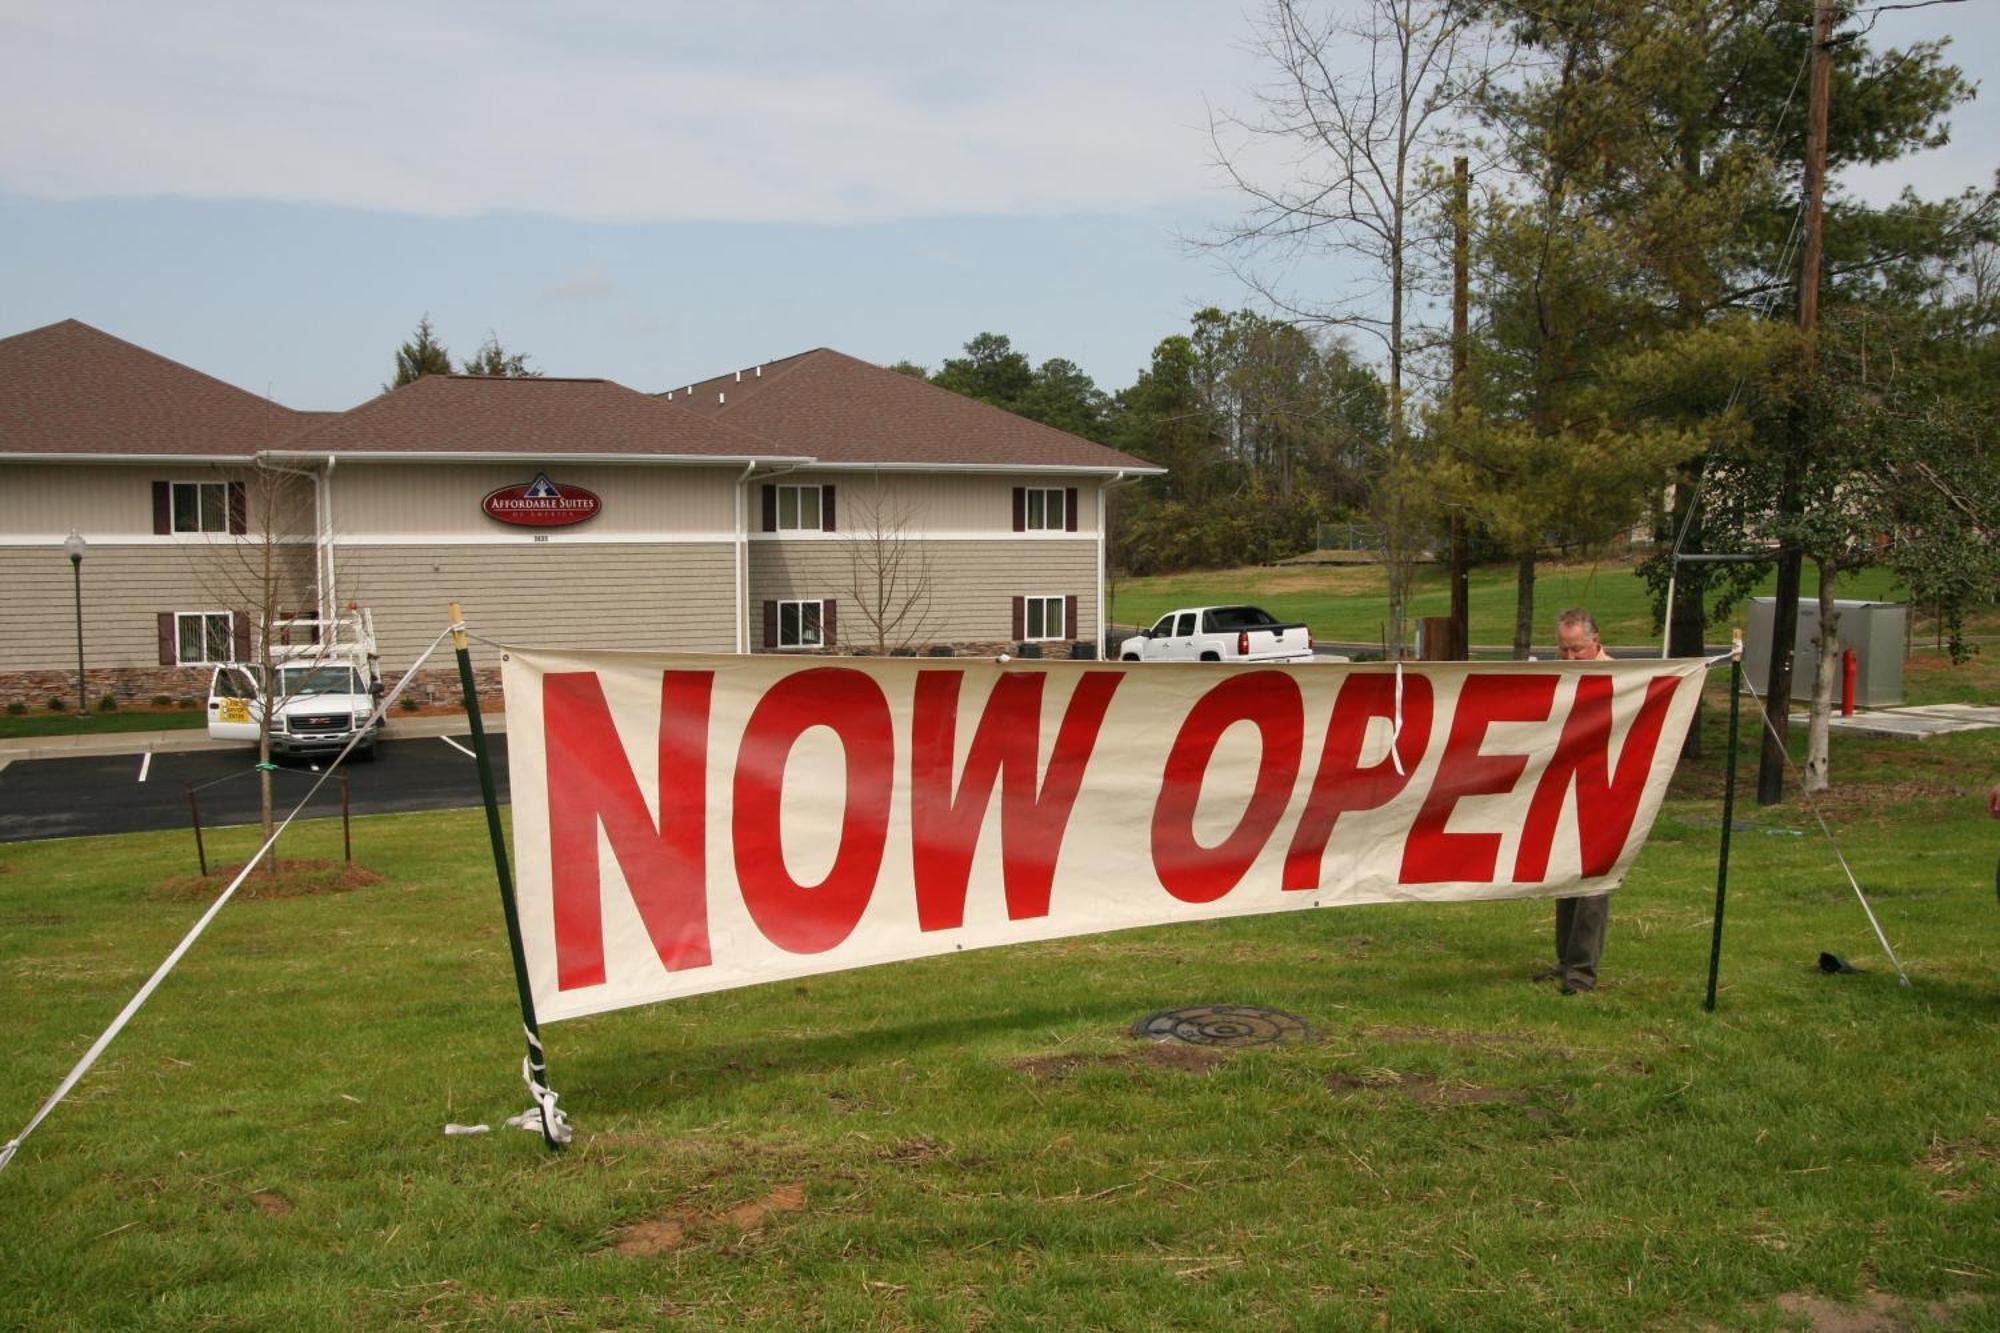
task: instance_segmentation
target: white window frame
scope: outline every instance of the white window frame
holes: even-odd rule
[[[782,649],[804,649],[825,647],[824,599],[792,599],[777,601],[778,642],[772,647]],[[805,620],[804,609],[807,605],[814,609],[815,635],[809,642],[804,636]],[[786,608],[792,608],[794,612],[792,642],[786,642]]]
[[[1067,632],[1067,595],[1028,595],[1024,597],[1023,616],[1023,641],[1034,642],[1060,641],[1070,637]],[[1042,611],[1043,630],[1049,630],[1050,603],[1052,606],[1057,633],[1035,634],[1035,613],[1038,608]]]
[[[187,666],[218,666],[236,664],[234,613],[227,611],[175,611],[175,651],[177,664]],[[184,656],[184,623],[190,620],[211,622],[218,618],[222,621],[224,656],[216,657],[205,654],[197,659]],[[211,638],[212,624],[204,623],[200,631],[205,649],[215,646]]]
[[[824,531],[824,507],[823,486],[819,484],[796,484],[778,483],[776,487],[776,530],[781,532],[798,531]],[[812,521],[808,523],[804,521],[806,492],[811,492]],[[786,507],[788,498],[792,506],[791,522],[786,522]]]
[[[169,531],[176,535],[228,534],[230,530],[230,483],[226,481],[171,481],[169,485]],[[206,487],[221,492],[219,526],[209,527],[203,521],[202,491]],[[194,527],[181,526],[178,498],[182,488],[193,488],[195,492],[194,508],[196,522]]]
[[[1023,530],[1030,531],[1067,531],[1066,488],[1025,487]]]

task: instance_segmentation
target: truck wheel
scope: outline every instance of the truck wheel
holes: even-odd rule
[[[371,741],[363,745],[357,746],[352,753],[352,758],[357,762],[373,762],[376,757],[376,743]]]
[[[1127,662],[1137,662],[1141,660],[1137,654],[1123,654],[1121,660]]]
[[[1204,662],[1219,662],[1221,659],[1218,653],[1210,651],[1211,652],[1203,652],[1200,656],[1200,660]]]

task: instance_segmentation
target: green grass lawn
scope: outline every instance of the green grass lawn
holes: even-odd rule
[[[1723,714],[1708,709],[1709,763],[1688,767],[1614,908],[1602,990],[1572,999],[1526,980],[1548,952],[1548,903],[1364,907],[1172,927],[966,954],[731,992],[551,1026],[547,1049],[578,1140],[560,1156],[518,1130],[446,1139],[445,1121],[495,1123],[526,1105],[508,952],[478,812],[357,820],[357,853],[384,881],[349,893],[233,902],[101,1063],[0,1176],[0,1323],[38,1328],[494,1326],[836,1328],[1769,1328],[1797,1325],[1804,1300],[1886,1304],[1903,1327],[2000,1325],[2000,916],[1992,885],[2000,832],[1977,798],[2000,769],[2000,732],[1907,743],[1837,740],[1830,818],[1916,984],[1901,990],[1813,822],[1799,805],[1739,809],[1719,1012],[1701,1011],[1713,899]],[[202,908],[161,881],[194,871],[188,836],[159,834],[0,847],[0,1008],[9,1018],[0,1136],[12,1135]],[[1272,1005],[1309,1019],[1318,1040],[1207,1061],[1169,1059],[1124,1031],[1150,1010],[1216,1001]],[[338,856],[338,823],[300,827],[295,855]],[[247,853],[251,832],[212,834],[211,856]],[[1821,949],[1850,958],[1861,975],[1819,975]]]
[[[0,713],[0,739],[80,734],[102,734],[202,728],[207,720],[203,711],[193,708],[184,710],[125,710],[110,712],[94,712],[87,718],[79,718],[72,714],[36,710],[20,714]]]
[[[1146,627],[1167,611],[1186,606],[1242,602],[1258,604],[1282,619],[1306,622],[1317,640],[1382,643],[1387,617],[1386,573],[1377,566],[1254,566],[1234,569],[1116,580],[1110,601],[1112,624]],[[1542,566],[1536,580],[1536,642],[1553,643],[1553,621],[1561,610],[1578,605],[1591,609],[1607,643],[1621,645],[1658,644],[1647,587],[1626,562],[1605,562]],[[1511,566],[1477,567],[1468,579],[1472,642],[1483,646],[1512,643],[1516,598],[1515,572]],[[1449,614],[1449,587],[1443,570],[1428,566],[1419,570],[1409,612],[1413,618]],[[1837,588],[1842,599],[1900,600],[1888,570],[1875,569],[1844,577]],[[2000,632],[2000,616],[1989,610],[1977,623],[1988,632]],[[1919,643],[1929,633],[1930,619],[1919,614],[1912,628]],[[1817,595],[1817,575],[1808,563],[1803,595]],[[1710,631],[1713,642],[1727,643],[1727,626]],[[1767,578],[1759,594],[1772,592],[1775,578]]]

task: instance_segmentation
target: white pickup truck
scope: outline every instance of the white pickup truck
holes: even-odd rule
[[[208,733],[214,739],[256,742],[266,707],[274,708],[270,736],[272,753],[278,757],[337,754],[361,731],[354,758],[371,760],[383,726],[379,720],[368,726],[380,695],[372,620],[365,610],[325,624],[307,617],[281,622],[273,628],[305,642],[272,644],[272,681],[265,682],[257,665],[221,665],[214,671],[208,703]]]
[[[1254,606],[1237,605],[1187,608],[1168,613],[1151,628],[1121,642],[1119,657],[1126,661],[1303,662],[1313,660],[1309,629],[1305,624],[1279,622],[1268,613]]]

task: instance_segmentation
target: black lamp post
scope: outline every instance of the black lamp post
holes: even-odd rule
[[[80,567],[86,548],[86,541],[74,529],[62,544],[72,564],[75,606],[77,650],[78,702],[77,716],[87,718],[89,714],[85,682],[80,580]]]

